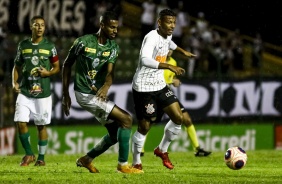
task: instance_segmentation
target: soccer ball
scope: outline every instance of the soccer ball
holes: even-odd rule
[[[241,148],[237,146],[236,147],[232,147],[227,150],[225,154],[224,160],[226,164],[230,169],[237,170],[241,169],[246,165],[247,159],[247,155],[245,151]]]

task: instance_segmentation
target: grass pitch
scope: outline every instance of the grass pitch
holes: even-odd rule
[[[162,165],[161,159],[153,155],[153,152],[146,152],[144,157],[142,157],[143,167],[145,173],[141,174],[122,174],[116,172],[117,158],[117,154],[104,154],[94,160],[94,164],[100,171],[100,173],[94,174],[89,172],[84,168],[77,167],[75,163],[76,159],[83,155],[45,155],[46,166],[42,167],[36,167],[32,164],[27,167],[21,167],[18,165],[23,155],[0,156],[0,183],[46,183],[50,184],[59,183],[78,183],[82,184],[87,183],[111,183],[115,184],[124,183],[131,183],[135,184],[144,183],[197,183],[257,183],[282,183],[282,151],[274,150],[263,150],[261,151],[247,151],[248,159],[246,166],[240,170],[232,170],[227,167],[224,162],[224,152],[216,152],[208,157],[195,157],[192,152],[174,152],[169,154],[171,160],[175,167],[173,170],[169,170]],[[132,160],[131,153],[128,161]]]

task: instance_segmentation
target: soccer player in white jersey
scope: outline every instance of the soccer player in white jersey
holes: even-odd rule
[[[154,154],[162,159],[163,165],[169,169],[173,169],[174,167],[169,158],[167,150],[172,140],[174,140],[181,130],[181,126],[183,122],[183,115],[177,98],[167,85],[164,78],[164,69],[169,69],[177,75],[182,75],[185,71],[183,68],[166,63],[166,59],[169,49],[177,51],[188,57],[194,57],[195,55],[177,46],[172,40],[172,33],[176,24],[176,14],[172,11],[168,9],[164,9],[159,13],[158,22],[158,28],[151,31],[144,37],[140,52],[138,65],[133,80],[132,86],[135,112],[138,122],[138,128],[132,137],[133,163],[133,167],[142,170],[141,156],[140,156],[147,132],[150,130],[152,124],[160,121],[164,113],[165,113],[169,116],[170,120],[166,125],[164,129],[164,135],[159,145],[154,150]]]

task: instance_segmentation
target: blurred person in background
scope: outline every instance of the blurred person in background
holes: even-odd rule
[[[141,39],[143,39],[146,34],[153,29],[154,29],[155,25],[155,14],[157,5],[155,4],[153,0],[147,0],[142,3],[142,11],[143,9],[141,16]]]
[[[16,122],[19,134],[20,141],[25,151],[25,155],[22,159],[20,166],[27,166],[32,162],[34,162],[36,158],[33,152],[29,141],[30,137],[27,124],[30,120],[30,115],[33,115],[34,121],[38,131],[38,157],[35,166],[45,166],[44,158],[48,142],[48,136],[46,126],[51,123],[52,101],[50,85],[50,77],[60,72],[59,60],[55,46],[53,43],[44,38],[45,26],[45,19],[41,16],[34,16],[30,22],[30,28],[32,33],[31,37],[22,41],[18,44],[17,54],[14,63],[14,67],[12,73],[12,83],[13,89],[18,95],[16,100],[14,121]],[[19,78],[22,78],[21,83],[18,83]]]

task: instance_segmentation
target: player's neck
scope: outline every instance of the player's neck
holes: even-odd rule
[[[95,34],[97,35],[97,39],[99,44],[104,45],[106,43],[107,39],[105,36],[104,37],[101,31],[102,30],[100,30]]]
[[[161,36],[165,39],[167,38],[167,35],[162,33],[158,28],[157,30],[158,34]]]
[[[37,37],[33,36],[31,40],[31,42],[36,44],[42,41],[43,37]]]

